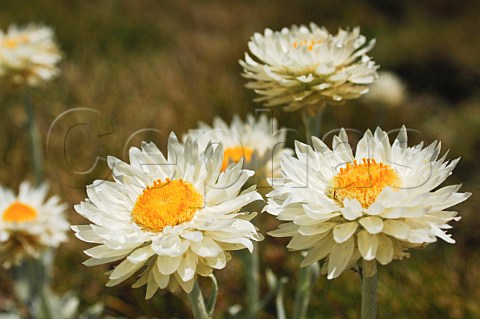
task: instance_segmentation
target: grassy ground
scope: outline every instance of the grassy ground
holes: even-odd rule
[[[476,41],[480,3],[476,1],[383,1],[345,2],[333,1],[272,1],[174,1],[52,0],[14,1],[0,0],[0,28],[6,28],[10,23],[25,24],[31,21],[44,23],[54,28],[65,57],[61,64],[63,75],[48,87],[32,92],[47,155],[46,172],[54,189],[72,206],[85,198],[85,185],[108,176],[108,168],[102,158],[112,155],[126,160],[124,149],[148,139],[163,145],[170,131],[182,134],[201,120],[209,122],[217,115],[229,120],[236,113],[244,115],[259,106],[251,102],[254,95],[245,89],[238,60],[242,58],[250,35],[269,26],[273,29],[313,21],[333,31],[340,27],[361,25],[363,35],[377,38],[377,45],[371,54],[382,68],[395,71],[406,81],[410,93],[407,102],[398,108],[388,109],[358,101],[351,107],[327,108],[324,130],[346,127],[362,130],[380,125],[385,129],[395,129],[404,124],[421,132],[413,141],[441,139],[445,149],[451,148],[449,158],[463,157],[448,184],[463,183],[463,190],[475,193],[467,202],[457,207],[463,218],[452,231],[458,243],[453,246],[442,242],[412,253],[412,258],[380,268],[378,318],[480,318],[479,262],[480,223],[476,217],[479,206],[480,166],[477,157],[480,146],[480,42]],[[80,264],[85,258],[81,251],[88,248],[71,234],[71,241],[59,249],[55,271],[55,289],[60,293],[71,289],[81,292],[82,309],[102,299],[109,314],[128,317],[184,318],[190,316],[185,296],[162,291],[150,303],[143,300],[144,289],[131,290],[127,282],[115,288],[106,288],[103,267],[88,268]],[[0,93],[0,184],[16,188],[22,180],[31,178],[26,136],[21,134],[26,119],[19,100]],[[321,278],[315,288],[308,318],[359,318],[360,282],[355,274],[346,273],[334,282]],[[263,265],[290,279],[287,289],[287,306],[291,306],[298,255],[285,253],[284,242],[268,239],[261,244]],[[228,305],[244,302],[240,265],[234,261],[224,270],[217,273],[221,287],[217,314],[221,318]],[[299,114],[284,114],[276,109],[275,113],[284,127],[300,128]],[[0,299],[11,297],[8,278],[1,274]],[[64,111],[80,107],[97,110],[66,115],[51,128],[53,121]],[[71,132],[63,145],[66,130],[79,121],[90,124]],[[86,222],[71,208],[69,218],[73,224]],[[270,305],[261,318],[275,318],[274,306]],[[71,173],[90,169],[98,155],[98,165],[88,174]],[[268,216],[262,216],[263,222],[274,228]],[[47,146],[47,134],[50,128],[52,133]]]

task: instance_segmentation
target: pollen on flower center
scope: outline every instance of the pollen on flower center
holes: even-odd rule
[[[203,206],[203,196],[194,189],[193,185],[188,182],[181,180],[171,180],[167,178],[164,182],[160,180],[155,181],[153,186],[148,186],[138,198],[133,209],[132,214],[133,220],[139,225],[153,231],[162,231],[165,226],[174,226],[192,220],[196,211]]]
[[[26,205],[20,202],[16,201],[7,208],[4,212],[2,217],[3,221],[10,222],[26,222],[35,220],[37,217],[37,213],[35,209],[28,205]]]
[[[353,164],[347,163],[346,168],[341,168],[339,173],[331,180],[328,195],[332,198],[342,203],[345,198],[350,199],[357,199],[365,209],[372,204],[383,189],[387,186],[393,187],[394,189],[400,187],[400,180],[396,172],[390,166],[383,163],[378,163],[373,159],[364,159],[362,164],[358,164],[356,159]]]
[[[293,43],[293,47],[296,48],[303,46],[307,46],[309,51],[311,51],[316,44],[319,44],[323,41],[319,40],[303,40],[301,41],[296,41]]]
[[[246,162],[250,162],[252,156],[254,152],[252,148],[241,146],[234,146],[236,147],[226,148],[224,151],[224,156],[222,164],[222,171],[226,171],[225,170],[231,162],[233,162],[238,163],[242,157],[243,158],[244,158]]]
[[[27,37],[24,35],[20,35],[22,36],[18,36],[10,38],[5,39],[4,43],[5,47],[9,49],[13,49],[17,47],[18,45],[23,43],[27,41]]]

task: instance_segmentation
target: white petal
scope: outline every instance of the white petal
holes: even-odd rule
[[[209,238],[205,237],[202,238],[204,239],[199,242],[191,242],[190,248],[198,255],[204,257],[213,257],[217,256],[221,251],[222,253],[222,248],[213,240]]]
[[[359,202],[355,199],[349,200],[350,199],[345,198],[343,203],[344,207],[341,212],[342,212],[343,217],[348,220],[354,220],[357,218],[362,216],[363,208]]]
[[[149,272],[148,277],[147,286],[146,295],[145,299],[151,299],[158,289],[159,288],[156,282],[152,272]]]
[[[170,275],[176,272],[179,266],[182,259],[182,256],[157,256],[156,266],[161,274],[166,275]]]
[[[154,251],[159,255],[178,256],[183,255],[189,247],[190,242],[187,240],[182,240],[177,236],[171,236],[169,237],[165,237],[160,239],[156,241],[153,241],[151,246]]]
[[[300,226],[298,230],[299,233],[306,236],[315,235],[323,233],[329,231],[338,224],[331,222],[323,222],[315,225],[310,225]]]
[[[204,276],[205,277],[211,274],[213,270],[207,263],[204,258],[199,258],[196,271],[200,276]]]
[[[358,248],[360,253],[365,260],[371,260],[375,259],[376,254],[378,246],[378,240],[376,235],[372,235],[368,233],[369,232],[363,230],[359,232],[357,236],[358,238]]]
[[[306,236],[298,235],[293,237],[289,243],[288,242],[287,248],[293,250],[303,250],[308,249],[312,247],[319,241],[328,234],[326,233],[325,233],[321,235],[310,236]]]
[[[374,202],[368,207],[367,212],[370,215],[379,215],[385,210],[384,206],[380,203],[378,202]]]
[[[455,242],[455,240],[451,238],[451,235],[446,233],[446,232],[441,229],[436,225],[432,224],[434,223],[429,223],[432,233],[436,236],[440,238],[449,243],[454,244]]]
[[[352,236],[350,239],[343,243],[339,244],[335,244],[332,249],[329,256],[328,267],[328,274],[327,278],[330,279],[336,278],[344,271],[348,264],[354,251],[354,240]]]
[[[410,228],[405,222],[398,220],[385,220],[384,222],[383,233],[386,233],[385,234],[401,240],[405,240],[409,237]]]
[[[378,245],[376,257],[380,264],[385,265],[391,262],[393,258],[394,251],[393,249],[393,245],[391,239],[386,236],[382,235],[378,236]]]
[[[83,262],[82,264],[88,267],[100,265],[112,262],[117,261],[126,257],[129,253],[127,253],[122,255],[114,257],[104,258],[96,259],[98,258],[90,258]]]
[[[194,254],[189,252],[185,254],[182,258],[179,266],[176,272],[184,282],[191,280],[194,277],[196,268],[196,258]]]
[[[327,237],[323,239],[318,243],[311,249],[310,249],[301,264],[301,268],[309,265],[319,260],[324,258],[330,253],[332,249],[335,244],[335,242],[332,237],[333,236],[327,236]]]
[[[127,258],[130,262],[135,263],[143,262],[145,261],[154,254],[154,253],[150,245],[148,245],[148,246],[137,249],[130,254]]]
[[[121,279],[121,278],[125,279],[129,277],[136,271],[142,267],[145,263],[135,263],[137,264],[132,263],[126,259],[126,260],[122,261],[118,266],[117,265],[111,274],[110,273],[109,279],[112,280]]]
[[[371,216],[369,217],[365,217],[360,219],[359,222],[370,234],[376,234],[381,232],[383,228],[383,220],[380,218],[375,216]]]
[[[213,268],[218,269],[222,269],[225,267],[227,262],[230,257],[227,257],[230,255],[226,255],[229,253],[223,253],[216,257],[206,257],[205,260],[207,263],[207,265]]]
[[[431,243],[436,241],[436,237],[432,234],[431,235],[430,230],[424,229],[411,229],[409,233],[407,241],[411,243],[422,244],[427,243]]]
[[[193,231],[189,232],[186,232],[181,234],[181,238],[182,237],[186,239],[194,242],[198,242],[202,240],[203,237],[202,232],[198,231]]]
[[[75,236],[81,240],[82,240],[89,243],[97,243],[99,244],[103,242],[103,239],[99,236],[91,229],[90,225],[78,225],[76,226],[72,226],[72,230],[75,232]]]
[[[340,244],[344,242],[350,238],[355,232],[358,226],[358,222],[352,222],[348,223],[340,224],[334,227],[333,232],[333,237],[336,242]]]
[[[144,286],[146,283],[147,285],[148,277],[148,273],[146,273],[144,272],[137,281],[133,284],[132,283],[132,288],[138,288]]]
[[[134,248],[130,249],[114,250],[109,248],[104,245],[99,245],[94,247],[93,247],[84,251],[84,253],[90,257],[95,258],[106,258],[119,256],[124,255],[132,251]]]
[[[187,294],[191,292],[193,288],[195,280],[193,279],[191,279],[187,281],[183,281],[181,277],[180,277],[176,272],[175,277],[178,283]]]
[[[170,276],[161,274],[157,267],[154,265],[155,266],[151,267],[151,271],[153,274],[154,279],[159,288],[161,289],[165,288],[168,284]]]

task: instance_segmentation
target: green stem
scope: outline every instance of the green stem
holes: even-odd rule
[[[43,178],[43,155],[42,151],[40,133],[35,121],[35,116],[32,101],[28,93],[23,93],[23,99],[26,115],[27,113],[27,125],[30,142],[30,149],[32,160],[32,164],[33,172],[35,180],[35,184],[38,186],[41,182]]]
[[[218,283],[215,276],[214,277],[213,273],[209,275],[209,277],[212,281],[212,288],[211,293],[206,306],[207,313],[211,316],[213,315],[214,309],[216,304],[218,293]]]
[[[304,107],[302,111],[302,119],[305,129],[305,131],[306,143],[311,145],[311,137],[313,136],[320,137],[321,125],[321,121],[323,113],[324,107],[320,108],[317,112],[316,114],[312,114],[308,107]]]
[[[295,301],[295,305],[293,315],[293,319],[302,319],[306,318],[306,316],[310,299],[312,285],[313,269],[312,265],[305,267],[300,267],[298,275],[298,281],[296,289]]]
[[[211,319],[212,317],[213,316],[209,315],[206,308],[204,299],[197,280],[196,280],[194,284],[194,286],[192,290],[188,295],[193,314],[195,319]]]
[[[362,283],[362,288],[361,319],[372,319],[376,318],[376,314],[377,302],[376,298],[377,280],[377,272],[368,277],[364,272]]]
[[[51,306],[47,296],[48,272],[41,258],[37,259],[26,259],[16,266],[12,268],[12,272],[14,281],[15,292],[19,300],[25,303],[29,309],[32,318],[41,317],[41,318],[50,319],[54,318],[53,314],[51,310]],[[36,307],[37,302],[40,308]],[[39,310],[42,314],[38,313]]]
[[[260,290],[259,261],[258,244],[254,242],[254,248],[252,254],[248,250],[242,251],[242,256],[241,260],[243,261],[247,294],[247,314],[246,318],[252,319],[257,318],[257,314],[259,309],[260,297]]]
[[[266,269],[266,279],[269,290],[265,296],[260,300],[259,305],[259,309],[263,308],[271,301],[273,297],[276,297],[277,317],[280,319],[280,313],[284,313],[283,298],[283,289],[288,280],[285,276],[281,278],[279,280],[270,269]]]
[[[286,315],[283,298],[283,287],[286,283],[286,279],[284,277],[282,281],[282,278],[279,283],[278,288],[277,295],[275,301],[277,313],[277,319],[286,319]]]
[[[52,319],[54,318],[53,314],[52,316],[51,305],[46,294],[46,290],[45,292],[46,287],[44,287],[40,293],[40,297],[39,295],[41,305],[42,313],[42,318],[47,319]]]

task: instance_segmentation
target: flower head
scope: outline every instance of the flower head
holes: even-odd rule
[[[53,31],[49,28],[44,26],[30,25],[24,28],[20,28],[11,25],[6,33],[0,30],[0,82],[5,86],[11,86],[15,87],[24,86],[34,87],[57,76],[60,72],[56,65],[61,60],[62,55],[58,47],[53,38]]]
[[[350,31],[340,29],[336,35],[332,35],[325,28],[321,28],[310,22],[310,27],[293,25],[290,29],[285,28],[280,31],[265,30],[263,35],[255,32],[248,45],[253,58],[246,52],[245,60],[240,62],[244,70],[243,76],[250,80],[246,85],[262,96],[256,99],[268,106],[282,106],[288,111],[292,111],[308,106],[314,111],[328,103],[340,103],[345,100],[357,98],[369,91],[366,84],[371,84],[377,77],[376,69],[379,67],[365,54],[373,47],[375,40],[370,41],[365,47],[366,39],[360,32],[358,27]]]
[[[226,169],[231,163],[237,163],[243,158],[244,169],[255,170],[255,177],[258,183],[270,177],[278,177],[280,174],[280,159],[283,154],[292,154],[291,149],[285,148],[286,130],[278,128],[277,120],[273,118],[269,119],[265,114],[261,114],[257,119],[252,115],[249,114],[244,122],[236,115],[234,116],[230,126],[219,117],[215,118],[212,126],[201,122],[198,129],[188,131],[190,135],[198,139],[201,148],[207,147],[209,143],[214,147],[220,143],[222,143],[224,150],[224,155],[222,165],[222,171]]]
[[[146,299],[151,298],[158,289],[169,286],[173,289],[180,285],[184,291],[191,292],[196,276],[209,276],[214,269],[223,269],[230,258],[229,251],[247,248],[251,251],[253,247],[252,240],[259,240],[260,236],[250,221],[256,214],[239,211],[244,205],[262,198],[252,187],[240,193],[241,187],[254,172],[241,170],[242,162],[229,167],[221,173],[223,150],[221,146],[200,151],[196,139],[188,138],[183,146],[172,132],[168,141],[168,158],[152,143],[142,143],[142,149],[130,148],[130,165],[112,157],[107,160],[115,181],[96,181],[87,188],[88,199],[74,207],[78,213],[90,220],[91,224],[72,227],[79,239],[99,245],[85,251],[90,258],[85,263],[88,267],[122,260],[109,274],[108,286],[119,284],[142,269],[139,279],[132,287],[147,285]]]
[[[33,187],[27,182],[23,182],[20,186],[18,195],[16,195],[10,190],[0,186],[0,260],[5,268],[17,264],[26,258],[38,258],[42,252],[47,248],[54,247],[58,247],[60,243],[65,242],[67,238],[66,233],[70,226],[65,218],[64,213],[67,205],[59,203],[59,197],[55,195],[46,200],[48,188],[46,182],[37,188]]]
[[[273,236],[293,237],[287,247],[293,250],[309,250],[301,266],[326,258],[323,270],[328,273],[329,279],[338,277],[343,271],[361,259],[372,264],[376,262],[385,265],[396,259],[407,257],[409,248],[422,247],[440,238],[452,244],[454,240],[444,231],[452,227],[448,223],[453,220],[459,220],[457,213],[446,209],[467,199],[470,193],[457,193],[460,185],[437,188],[451,173],[458,161],[446,161],[444,156],[439,159],[440,143],[435,142],[424,148],[422,144],[407,148],[407,134],[404,126],[392,146],[389,141],[387,133],[378,128],[373,135],[369,130],[357,144],[355,156],[348,142],[346,131],[342,129],[339,135],[334,138],[332,150],[316,137],[312,137],[313,148],[297,141],[296,146],[297,158],[285,157],[282,162],[283,179],[274,181],[275,190],[270,193],[266,211],[285,223],[269,234]]]

